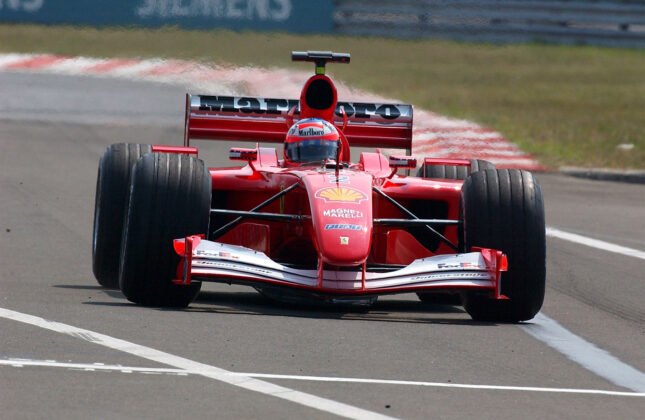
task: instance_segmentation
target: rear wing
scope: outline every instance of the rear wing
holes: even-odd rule
[[[190,146],[191,139],[226,140],[283,143],[290,125],[299,115],[299,100],[250,97],[187,95],[184,140],[184,146]],[[397,148],[410,150],[412,141],[413,107],[408,104],[396,104],[353,102],[338,102],[334,116],[334,123],[343,131],[351,146]],[[346,116],[346,124],[343,114],[343,110]]]

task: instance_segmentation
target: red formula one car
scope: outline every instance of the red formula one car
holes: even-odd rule
[[[404,104],[338,102],[336,88],[324,71],[327,62],[349,63],[350,55],[311,51],[292,53],[292,60],[315,62],[315,74],[306,81],[299,100],[245,97],[187,95],[184,146],[113,144],[100,160],[97,184],[93,245],[93,270],[101,286],[118,287],[131,302],[154,306],[187,306],[196,296],[204,280],[249,285],[277,300],[305,297],[333,302],[373,302],[379,295],[414,292],[426,302],[461,301],[473,319],[512,322],[531,319],[542,306],[545,287],[545,231],[543,202],[539,185],[528,171],[495,169],[489,161],[424,158],[419,166],[412,156],[386,156],[379,151],[361,153],[356,164],[350,160],[350,146],[397,148],[411,150],[413,108]],[[230,148],[230,159],[245,162],[241,168],[207,168],[190,142],[194,139],[253,141],[256,148]],[[280,155],[274,148],[259,147],[258,142],[285,143]],[[418,168],[417,176],[402,175]]]

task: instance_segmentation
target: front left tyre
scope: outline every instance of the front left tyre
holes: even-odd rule
[[[211,198],[211,176],[203,161],[189,155],[158,153],[151,153],[142,157],[134,167],[127,215],[122,237],[119,285],[126,298],[135,303],[147,306],[174,307],[185,307],[198,295],[202,283],[194,281],[189,285],[177,285],[171,281],[177,277],[177,268],[181,258],[173,250],[173,240],[187,236],[208,233]]]
[[[508,258],[508,271],[501,274],[501,292],[507,299],[495,299],[489,295],[473,292],[465,294],[464,307],[475,321],[516,322],[532,319],[541,308],[545,296],[546,262],[545,219],[543,199],[540,185],[530,172],[518,170],[488,170],[472,173],[464,182],[460,197],[460,245],[462,252],[468,252],[473,247],[491,248],[504,252]]]

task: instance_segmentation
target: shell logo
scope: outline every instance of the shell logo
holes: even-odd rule
[[[321,198],[325,200],[325,202],[340,202],[353,203],[357,204],[362,201],[367,199],[367,195],[362,192],[353,188],[345,187],[329,187],[318,190],[315,195],[316,198]]]

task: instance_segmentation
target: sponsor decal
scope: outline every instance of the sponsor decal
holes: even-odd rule
[[[312,127],[306,127],[308,128],[299,129],[298,131],[298,135],[304,137],[321,137],[325,135],[324,129],[320,128]]]
[[[325,226],[325,230],[362,230],[362,225],[347,224],[326,224]]]
[[[44,4],[44,0],[7,0],[5,6],[8,10],[15,11],[22,11],[31,13],[36,12],[40,10]],[[4,2],[0,1],[0,9],[4,8],[3,7],[3,3]]]
[[[358,204],[367,198],[366,194],[356,189],[348,187],[327,187],[318,190],[315,194],[316,198],[322,199],[326,202],[341,202]]]
[[[340,244],[343,245],[348,245],[349,241],[349,237],[340,236]]]
[[[280,114],[287,113],[291,108],[300,106],[298,100],[247,97],[219,96],[199,96],[199,110],[204,111],[233,112],[232,113],[240,112],[247,114]]]
[[[295,114],[299,115],[299,100],[293,99],[223,96],[199,96],[199,111],[213,111],[252,114],[267,114],[284,115],[295,107]],[[410,119],[412,115],[411,105],[391,104],[339,102],[334,114],[341,118],[343,109],[348,118],[361,119],[371,119],[385,121],[392,121],[403,118]]]
[[[268,270],[256,267],[241,264],[231,263],[216,261],[194,261],[193,264],[194,267],[212,267],[226,269],[230,269],[238,271],[251,272],[267,275],[275,274],[275,271]]]
[[[216,256],[219,256],[220,258],[224,258],[239,259],[239,257],[228,252],[220,252],[222,251],[218,252]]]
[[[300,137],[305,137],[320,138],[326,135],[331,133],[332,128],[330,124],[326,122],[322,121],[313,121],[310,119],[306,119],[295,124],[289,129],[288,134],[290,136],[296,135]]]
[[[350,209],[342,208],[334,208],[328,209],[323,211],[323,216],[330,217],[339,218],[354,219],[363,217],[363,212],[359,210]]]
[[[194,254],[198,257],[215,257],[231,259],[239,259],[239,256],[228,252],[206,250],[206,251],[201,250],[197,250]]]
[[[348,176],[339,176],[332,175],[328,176],[328,181],[331,183],[341,183],[348,184],[350,183],[349,178]]]
[[[369,119],[373,116],[377,116],[387,120],[393,120],[399,118],[402,114],[406,115],[410,112],[407,105],[402,105],[398,106],[394,104],[363,103],[357,102],[352,103],[348,102],[338,102],[335,114],[340,117],[342,117],[342,113],[341,109],[344,110],[348,118],[351,117],[363,119]]]
[[[439,263],[437,266],[438,269],[442,269],[463,268],[483,269],[487,268],[482,266],[477,263],[467,262],[462,262],[460,263]]]
[[[243,0],[228,1],[214,0],[209,1],[199,0],[144,0],[136,10],[137,17],[146,18],[165,18],[202,17],[237,20],[262,21],[270,21],[281,22],[291,17],[292,7],[292,0],[275,0],[271,1]],[[35,0],[31,3],[42,3],[42,0]],[[17,0],[8,2],[14,4]]]
[[[458,280],[469,279],[489,279],[489,275],[486,273],[463,273],[441,273],[421,275],[412,277],[410,281],[429,280],[443,280],[454,279]]]

